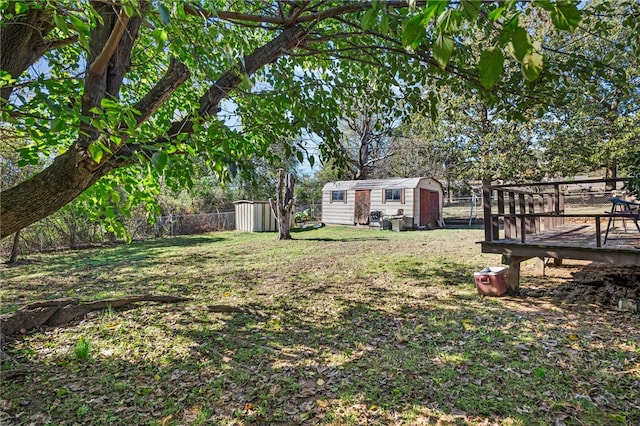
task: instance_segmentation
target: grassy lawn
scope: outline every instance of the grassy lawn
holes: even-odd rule
[[[567,305],[543,298],[488,298],[477,296],[472,273],[487,265],[500,265],[499,256],[480,254],[481,230],[461,229],[398,233],[375,230],[331,227],[294,234],[295,241],[277,242],[274,234],[222,233],[148,241],[125,246],[30,256],[19,265],[2,269],[2,313],[33,301],[61,297],[93,299],[140,293],[174,294],[193,298],[191,302],[179,304],[141,304],[133,308],[100,312],[65,327],[35,331],[6,342],[0,405],[0,424],[107,424],[130,425],[216,424],[447,425],[640,425],[640,317],[591,307]],[[564,282],[570,277],[571,267],[552,269],[546,283]],[[246,308],[244,312],[216,313],[207,308],[213,304]],[[541,284],[526,266],[523,271],[523,286]]]

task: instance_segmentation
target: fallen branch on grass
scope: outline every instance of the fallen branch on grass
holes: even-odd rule
[[[66,324],[91,312],[104,309],[117,308],[139,302],[155,302],[168,303],[189,301],[189,298],[167,295],[149,295],[134,295],[118,298],[105,299],[96,301],[82,301],[72,298],[57,299],[29,304],[12,313],[0,315],[0,336],[6,336],[27,331],[40,326],[58,326]]]

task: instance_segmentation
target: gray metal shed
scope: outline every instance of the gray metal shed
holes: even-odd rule
[[[405,228],[414,228],[424,226],[433,227],[444,226],[442,213],[443,201],[443,188],[440,182],[432,178],[425,177],[401,178],[329,182],[322,189],[322,221],[327,224],[342,224],[347,225],[368,224],[370,211],[381,211],[384,216],[404,216]]]
[[[260,201],[241,200],[234,202],[235,214],[236,230],[247,232],[266,232],[277,231],[277,220],[271,209],[268,201]]]

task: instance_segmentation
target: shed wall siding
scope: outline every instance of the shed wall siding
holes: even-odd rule
[[[236,230],[247,232],[268,232],[277,230],[277,223],[272,211],[268,203],[260,202],[240,202],[235,204],[236,222]]]
[[[331,202],[331,191],[323,191],[322,210],[322,222],[329,224],[333,224],[354,225],[354,207],[355,191],[346,191],[346,202]]]
[[[236,230],[247,232],[253,232],[253,213],[252,204],[246,203],[239,203],[235,205]]]

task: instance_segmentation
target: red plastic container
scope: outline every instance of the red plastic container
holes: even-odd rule
[[[507,274],[507,267],[487,267],[479,271],[474,273],[474,279],[479,294],[490,296],[499,296],[507,292],[507,282],[506,278]]]

